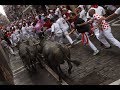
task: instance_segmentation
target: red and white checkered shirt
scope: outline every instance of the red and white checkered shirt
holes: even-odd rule
[[[101,25],[102,23],[102,30],[105,30],[109,28],[111,26],[104,20],[103,19]],[[94,14],[93,16],[93,20],[94,19],[96,24],[98,25],[98,20],[103,16],[97,15],[99,14]]]

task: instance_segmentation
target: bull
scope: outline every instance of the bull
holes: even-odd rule
[[[36,63],[39,62],[39,64],[41,67],[42,69],[43,67],[41,63],[40,57],[41,58],[40,56],[42,55],[38,55],[41,49],[42,48],[38,45],[40,44],[36,44],[37,42],[38,41],[34,38],[31,38],[27,39],[27,40],[23,42],[19,42],[19,48],[18,46],[19,54],[22,60],[25,65],[25,66],[29,72],[32,68],[32,70],[36,71]]]
[[[19,46],[18,47],[19,53],[18,51],[20,58],[21,58],[23,63],[24,63],[25,67],[29,72],[30,68],[30,64],[31,66],[30,62],[30,58],[28,57],[30,57],[28,53],[28,48],[27,50],[28,44],[27,46],[25,42],[20,43],[19,41]]]
[[[53,70],[54,71],[58,74],[59,78],[59,82],[62,82],[62,76],[65,75],[62,71],[60,65],[65,63],[65,60],[68,64],[68,68],[69,66],[68,72],[69,76],[71,74],[72,66],[73,68],[72,63],[76,65],[77,66],[79,66],[80,62],[79,62],[75,60],[73,60],[75,61],[71,60],[70,49],[66,46],[57,42],[49,40],[46,40],[45,38],[40,41],[40,42],[42,49],[42,53],[44,57],[45,61],[46,62],[48,66],[50,66]]]

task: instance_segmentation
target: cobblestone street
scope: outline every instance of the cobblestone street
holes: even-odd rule
[[[91,49],[89,47],[85,47],[80,44],[76,45],[75,47],[71,49],[71,52],[72,60],[76,60],[81,61],[82,64],[78,67],[74,67],[71,75],[69,76],[70,80],[66,81],[71,85],[92,85],[90,84],[97,85],[107,85],[119,79],[120,77],[120,73],[117,72],[120,72],[120,50],[119,48],[112,45],[112,48],[110,49],[102,49],[104,48],[100,47],[100,44],[97,39],[92,37],[91,40],[97,47],[100,51],[100,54],[96,56],[93,56],[92,53]],[[112,27],[112,30],[114,37],[120,41],[120,32],[119,27]],[[68,67],[64,66],[63,66],[63,69],[67,74],[66,69]]]
[[[11,85],[120,85],[120,25],[120,5],[0,5],[0,54],[1,58],[0,65],[0,82],[2,83],[3,81]],[[102,36],[106,36],[108,44]],[[72,68],[72,72],[73,73],[69,74],[71,69]],[[77,66],[79,61],[81,65]],[[69,47],[67,49],[64,45]],[[59,75],[54,72],[55,70]],[[92,34],[92,30],[96,30],[93,32]],[[86,44],[88,45],[83,45],[82,43]],[[68,49],[70,47],[70,53]],[[59,44],[64,44],[63,46]],[[71,63],[73,64],[73,68],[71,64]],[[43,68],[41,67],[43,64]]]
[[[93,53],[89,47],[88,46],[86,47],[84,46],[80,43],[75,46],[72,48],[71,49],[71,56],[72,60],[77,60],[81,62],[81,65],[78,67],[74,66],[72,70],[72,74],[69,76],[67,73],[67,64],[61,65],[63,71],[67,74],[68,78],[66,79],[67,78],[63,79],[70,85],[107,85],[119,79],[120,77],[120,73],[117,72],[120,72],[120,49],[112,45],[112,48],[110,49],[103,49],[98,41],[95,37],[91,37],[91,39],[93,42],[97,47],[100,51],[100,54],[96,56],[93,56],[92,53]],[[23,64],[20,59],[18,55],[17,57],[12,60],[11,61],[12,68],[14,72],[14,81],[16,84],[17,85],[42,85],[46,84],[51,85],[57,85],[55,78],[49,73],[45,70],[39,69],[37,74],[35,74],[31,76],[29,76],[29,73],[25,70],[24,69]],[[112,31],[115,37],[120,41],[120,32],[119,27],[112,27]],[[51,84],[51,79],[54,82],[52,83]],[[46,74],[48,75],[45,75]]]

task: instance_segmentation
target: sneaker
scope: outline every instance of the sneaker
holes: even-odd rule
[[[97,51],[94,51],[93,55],[97,55],[99,52],[99,50],[95,50]]]
[[[74,42],[70,45],[72,47],[76,44]]]
[[[112,48],[111,46],[109,47],[105,47],[105,49],[109,49]]]

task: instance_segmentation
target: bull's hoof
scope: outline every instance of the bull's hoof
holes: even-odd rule
[[[57,82],[58,85],[62,85],[62,80],[61,80]]]
[[[34,67],[32,67],[32,72],[36,72],[38,70]]]
[[[62,85],[60,81],[57,82],[58,85]]]
[[[42,70],[43,68],[44,70],[44,66],[40,66]]]
[[[29,71],[30,73],[30,68],[27,66],[25,66],[28,72]]]
[[[40,68],[43,69],[44,69],[44,66],[41,64],[39,64]]]

